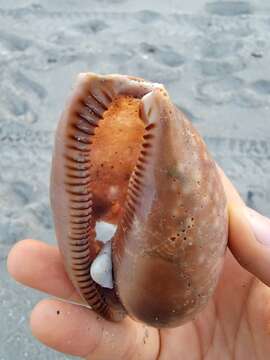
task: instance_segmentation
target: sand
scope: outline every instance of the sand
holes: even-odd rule
[[[168,89],[174,102],[185,111],[204,137],[214,156],[233,181],[248,204],[266,215],[270,215],[270,40],[270,5],[265,1],[239,1],[171,0],[164,1],[102,0],[82,0],[78,9],[76,1],[58,0],[24,0],[0,1],[0,230],[0,360],[23,359],[63,359],[68,358],[48,349],[34,340],[29,331],[27,321],[31,307],[41,298],[40,294],[17,285],[8,277],[5,267],[6,256],[11,246],[21,238],[32,237],[51,243],[55,241],[48,197],[49,173],[54,130],[67,95],[78,72],[91,71],[102,73],[124,73],[141,76],[150,80],[164,83]]]

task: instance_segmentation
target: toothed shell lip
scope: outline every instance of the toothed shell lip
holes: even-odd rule
[[[75,83],[75,86],[78,82],[82,81],[86,81],[90,79],[91,78],[96,78],[101,80],[106,80],[110,79],[119,81],[120,80],[127,80],[130,82],[142,83],[150,89],[157,87],[159,87],[163,89],[165,89],[163,84],[155,82],[150,82],[143,79],[143,78],[125,75],[117,74],[118,73],[113,74],[103,75],[98,74],[89,72],[84,72],[86,73],[79,73],[77,76],[77,83]]]
[[[138,84],[142,86],[147,90],[144,95],[143,95],[138,98],[142,98],[145,94],[154,90],[155,89],[159,89],[164,93],[168,94],[163,84],[156,82],[152,82],[145,80],[142,78],[132,76],[117,74],[102,75],[89,72],[84,73],[78,73],[77,77],[73,87],[77,89],[85,83],[89,82],[89,80],[95,79],[101,81],[107,81],[111,80],[113,81],[117,81],[118,84],[122,82],[124,89],[127,83],[129,88],[132,88],[132,84],[137,88]],[[119,93],[121,93],[121,86],[119,89]]]

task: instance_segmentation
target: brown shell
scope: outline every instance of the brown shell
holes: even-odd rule
[[[51,179],[51,200],[57,237],[68,275],[81,296],[97,313],[110,320],[119,321],[127,313],[135,319],[157,327],[168,327],[177,326],[191,319],[202,309],[214,292],[223,261],[228,235],[227,207],[224,193],[215,164],[208,152],[202,139],[182,113],[171,102],[163,86],[132,77],[117,75],[100,76],[90,73],[80,75],[78,82],[62,116],[57,129]],[[91,279],[89,268],[100,249],[100,242],[96,240],[95,225],[100,220],[117,224],[117,230],[113,238],[112,251],[115,290],[103,289]]]

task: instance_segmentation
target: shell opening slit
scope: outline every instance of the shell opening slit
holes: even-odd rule
[[[79,75],[78,81],[63,113],[57,128],[51,175],[51,201],[57,238],[68,276],[83,299],[96,313],[109,320],[120,321],[127,314],[137,320],[156,327],[175,327],[193,318],[206,304],[213,293],[222,267],[227,240],[228,223],[226,198],[214,162],[209,154],[203,141],[181,111],[173,105],[167,92],[162,85],[148,82],[138,78],[120,75],[99,75],[88,73]],[[105,243],[98,237],[101,223],[106,223],[112,236],[110,241]]]
[[[65,191],[68,195],[68,215],[69,222],[67,234],[69,240],[61,249],[68,263],[66,267],[74,285],[84,300],[98,313],[106,318],[117,321],[123,318],[125,311],[120,304],[115,293],[111,288],[112,274],[102,274],[110,271],[111,263],[107,257],[112,255],[110,241],[105,244],[96,238],[96,224],[103,222],[116,225],[123,215],[123,223],[128,224],[138,196],[138,182],[135,175],[129,188],[129,181],[133,172],[141,173],[146,150],[139,147],[143,142],[143,137],[147,132],[147,127],[141,117],[141,97],[152,90],[152,85],[136,89],[138,85],[137,80],[131,80],[136,88],[122,86],[122,78],[114,84],[113,81],[106,84],[95,77],[87,80],[87,75],[81,74],[81,85],[74,94],[66,111],[62,118],[63,126],[62,130],[65,134],[65,139],[62,145],[62,151],[64,166],[64,181]],[[93,280],[93,273],[95,278],[100,278],[105,286],[101,286]],[[124,206],[128,191],[128,203]],[[52,195],[52,205],[55,197]],[[106,268],[100,270],[101,265]],[[59,170],[56,166],[55,173]],[[110,174],[108,178],[108,169]]]

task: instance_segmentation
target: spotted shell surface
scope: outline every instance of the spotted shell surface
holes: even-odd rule
[[[228,222],[226,198],[215,164],[202,139],[182,112],[173,105],[163,85],[147,82],[142,79],[120,75],[110,75],[104,76],[88,73],[80,75],[57,128],[51,178],[51,200],[57,237],[68,275],[81,296],[97,313],[110,320],[119,321],[127,314],[133,318],[155,327],[174,327],[190,320],[204,307],[213,294],[222,268],[228,235]],[[118,225],[112,240],[112,253],[114,290],[105,289],[94,282],[90,275],[89,268],[102,246],[96,237],[95,226],[98,221],[105,221]]]

